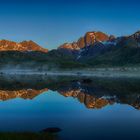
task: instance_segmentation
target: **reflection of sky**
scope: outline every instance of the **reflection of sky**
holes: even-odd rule
[[[76,40],[86,32],[94,30],[100,30],[109,34],[113,34],[117,36],[121,35],[130,34],[140,29],[140,16],[139,12],[140,6],[140,0],[56,0],[58,1],[50,0],[0,0],[0,38],[8,39],[17,41],[28,40],[30,39],[35,41],[41,45],[50,49],[55,48],[62,43]]]
[[[59,127],[63,129],[62,137],[63,135],[67,140],[67,136],[70,138],[74,136],[76,138],[85,139],[85,137],[90,139],[91,137],[97,138],[95,137],[102,138],[100,137],[116,138],[120,139],[125,135],[128,139],[133,137],[134,138],[139,135],[140,117],[140,111],[136,110],[130,106],[117,104],[111,106],[107,106],[101,109],[88,109],[76,99],[69,97],[65,97],[55,92],[49,91],[45,93],[38,96],[32,100],[17,99],[7,100],[9,101],[0,102],[0,130],[5,131],[10,130],[25,131],[33,131],[37,130],[38,131],[45,128],[50,127]]]

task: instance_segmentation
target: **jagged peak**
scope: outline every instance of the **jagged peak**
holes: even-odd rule
[[[57,48],[59,49],[63,49],[76,50],[80,50],[80,49],[85,47],[88,46],[92,45],[96,42],[100,42],[109,40],[109,36],[106,34],[100,31],[92,31],[90,32],[86,32],[84,36],[79,38],[78,41],[70,43],[65,43]]]
[[[100,31],[89,31],[85,33],[85,35],[88,34],[96,34],[94,35],[99,34],[103,34],[109,36],[105,33]]]
[[[35,41],[29,40],[25,40],[21,42],[18,43],[31,43],[38,44],[34,42]]]

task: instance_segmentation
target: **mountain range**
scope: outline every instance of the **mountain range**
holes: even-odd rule
[[[58,49],[65,51],[70,52],[76,60],[82,62],[86,62],[86,64],[95,65],[108,64],[112,65],[114,63],[115,65],[119,65],[133,63],[139,63],[140,61],[140,32],[137,32],[129,36],[116,37],[112,35],[109,36],[104,33],[100,32],[87,32],[84,37],[80,38],[77,42],[70,43],[66,43],[59,47]]]
[[[28,64],[34,62],[39,64],[37,65],[44,65],[48,68],[69,68],[90,67],[97,67],[116,66],[120,66],[139,65],[140,61],[140,31],[137,32],[131,35],[127,36],[116,37],[112,35],[108,35],[102,32],[98,32],[92,31],[94,32],[87,32],[84,36],[79,38],[77,41],[70,43],[65,43],[61,45],[56,49],[48,51],[48,49],[46,49],[40,46],[32,41],[25,41],[18,43],[12,41],[4,40],[0,40],[0,57],[4,59],[0,60],[0,64],[7,63],[5,62],[17,64],[28,62]]]

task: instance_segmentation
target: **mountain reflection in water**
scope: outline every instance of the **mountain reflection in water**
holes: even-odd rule
[[[140,109],[140,80],[136,79],[90,79],[86,77],[81,78],[67,77],[58,77],[36,76],[30,76],[25,75],[19,76],[10,75],[6,76],[2,75],[0,77],[0,100],[4,101],[7,100],[19,97],[25,99],[33,99],[38,95],[48,91],[49,90],[56,91],[60,94],[66,97],[70,97],[77,98],[79,102],[85,104],[86,107],[92,109],[99,109],[104,107],[108,105],[111,105],[116,103],[123,104],[127,104],[137,109]]]

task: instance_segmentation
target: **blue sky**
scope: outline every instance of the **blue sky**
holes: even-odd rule
[[[52,49],[57,47],[65,42],[76,41],[79,37],[84,35],[88,31],[102,31],[108,34],[113,34],[117,36],[128,35],[133,33],[140,29],[140,11],[139,13],[140,5],[140,0],[54,0],[4,0],[0,0],[0,39],[7,39],[15,41],[32,40],[36,42],[40,45],[47,48]]]

